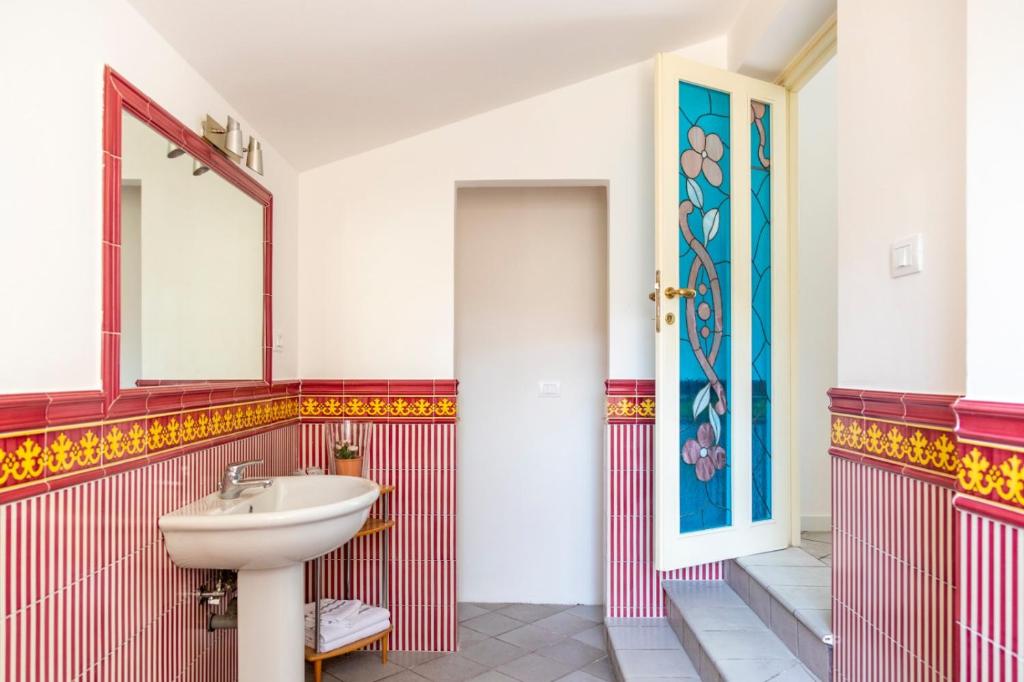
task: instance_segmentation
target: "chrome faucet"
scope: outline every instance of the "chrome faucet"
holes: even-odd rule
[[[248,460],[227,465],[223,473],[219,495],[221,499],[238,499],[242,490],[255,487],[261,487],[266,488],[273,484],[273,480],[268,478],[262,479],[242,479],[242,473],[244,468],[251,465],[261,464],[263,460]]]

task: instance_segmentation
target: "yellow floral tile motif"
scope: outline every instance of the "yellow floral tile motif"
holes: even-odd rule
[[[163,451],[300,417],[300,406],[297,398],[284,398],[248,404],[219,407],[157,417],[115,421],[85,427],[72,425],[48,433],[42,430],[13,439],[14,445],[0,443],[0,488],[35,482],[48,476],[92,470],[106,463],[125,461],[149,452]],[[74,438],[68,435],[84,428],[84,432]]]
[[[1012,455],[999,464],[991,463],[988,459],[978,448],[974,447],[963,456],[957,478],[963,491],[989,497],[994,493],[1000,500],[1024,509],[1024,466],[1017,455]]]
[[[957,445],[950,433],[936,429],[921,429],[910,427],[913,431],[908,436],[899,428],[892,424],[868,421],[866,427],[862,427],[860,421],[833,415],[831,433],[831,443],[835,447],[905,463],[947,474],[954,474],[958,471],[960,464],[956,454]]]
[[[636,418],[645,419],[653,419],[655,415],[655,399],[648,397],[636,400],[626,397],[615,400],[610,398],[607,402],[606,416],[610,419]]]
[[[301,415],[305,417],[376,418],[424,419],[435,418],[455,418],[457,414],[456,401],[452,398],[444,397],[434,400],[424,397],[407,396],[377,397],[352,397],[344,398],[325,396],[309,396],[303,398],[301,404]]]

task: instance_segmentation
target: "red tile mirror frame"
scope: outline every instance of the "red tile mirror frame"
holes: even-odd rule
[[[187,126],[182,123],[107,65],[104,72],[103,171],[103,280],[102,361],[103,409],[107,416],[134,415],[166,409],[180,409],[256,397],[271,394],[272,372],[272,233],[273,195],[238,165],[227,159]],[[120,384],[121,276],[121,156],[123,112],[129,112],[262,205],[264,218],[262,380],[212,380],[124,389]]]

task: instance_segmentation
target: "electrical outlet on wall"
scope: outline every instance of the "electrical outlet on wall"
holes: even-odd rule
[[[892,243],[890,254],[890,271],[892,279],[921,272],[923,268],[923,239],[921,234],[916,234]]]
[[[539,393],[540,397],[560,397],[561,393],[559,381],[543,380],[539,382]]]
[[[278,353],[283,352],[283,334],[279,332],[275,334],[274,339],[273,352]]]

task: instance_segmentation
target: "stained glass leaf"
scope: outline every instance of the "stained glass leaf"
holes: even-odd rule
[[[696,396],[693,403],[693,416],[695,420],[699,414],[707,409],[710,403],[710,397],[711,385],[707,384]]]
[[[694,179],[690,178],[687,178],[686,185],[688,197],[697,209],[702,210],[703,208],[703,193],[701,189]]]
[[[720,442],[721,430],[721,423],[720,418],[716,411],[712,409],[713,410],[709,410],[709,421],[714,431],[716,444]]]
[[[718,233],[720,221],[718,208],[714,208],[706,212],[703,219],[704,243],[707,244]]]

